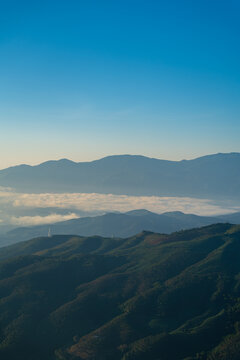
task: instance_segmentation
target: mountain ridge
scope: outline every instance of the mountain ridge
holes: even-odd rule
[[[0,356],[5,360],[11,360],[17,358],[21,360],[84,360],[149,360],[159,360],[159,353],[164,360],[230,360],[238,360],[240,352],[239,342],[240,300],[240,241],[240,227],[227,224],[214,224],[206,227],[183,231],[167,235],[145,232],[126,239],[118,239],[97,237],[57,236],[33,239],[7,248],[0,249],[0,291],[1,295],[0,310]]]
[[[18,227],[1,236],[0,241],[0,247],[5,246],[9,244],[14,243],[35,237],[47,235],[50,228],[52,234],[75,234],[79,236],[96,236],[111,237],[113,236],[122,238],[131,236],[144,230],[153,232],[169,234],[173,232],[218,223],[240,223],[240,213],[236,213],[216,217],[206,216],[200,216],[192,214],[188,214],[178,211],[159,214],[151,212],[145,209],[139,209],[121,213],[107,213],[102,215],[82,217],[50,224],[27,227]]]
[[[54,160],[47,160],[37,164],[32,165],[24,163],[22,164],[13,165],[2,169],[0,169],[0,172],[3,171],[14,168],[21,167],[31,167],[31,168],[49,164],[62,163],[81,164],[86,164],[99,162],[106,161],[113,159],[122,158],[135,158],[153,160],[172,163],[190,162],[198,160],[206,160],[208,159],[229,156],[235,156],[239,157],[240,156],[240,152],[235,152],[223,153],[219,152],[219,153],[208,154],[206,155],[195,157],[191,159],[171,160],[152,157],[146,156],[147,155],[132,154],[128,154],[108,155],[98,159],[87,161],[76,161],[66,158],[62,158]]]
[[[97,193],[142,196],[172,196],[236,200],[240,199],[240,153],[220,154],[222,153],[198,158],[192,160],[174,161],[155,159],[137,155],[115,155],[90,162],[82,162],[76,163],[66,159],[47,162],[34,166],[23,165],[0,170],[0,186],[10,187],[20,192],[32,193],[47,192],[64,192]]]

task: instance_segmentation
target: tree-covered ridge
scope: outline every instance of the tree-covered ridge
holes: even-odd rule
[[[56,236],[49,238],[40,238],[1,249],[0,278],[0,355],[2,359],[46,360],[89,359],[107,360],[114,359],[125,360],[136,359],[169,360],[198,359],[219,360],[239,359],[240,295],[240,227],[227,224],[218,224],[202,228],[184,231],[167,235],[144,232],[127,239],[117,239],[96,237]]]

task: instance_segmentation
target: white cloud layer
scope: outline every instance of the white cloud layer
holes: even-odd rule
[[[240,207],[232,206],[228,204],[217,204],[210,200],[206,199],[200,199],[184,197],[169,197],[147,196],[134,196],[92,193],[88,194],[84,193],[54,193],[31,194],[15,193],[8,190],[0,189],[0,207],[7,204],[13,208],[43,208],[50,207],[72,209],[73,214],[60,216],[62,221],[63,216],[74,216],[74,209],[77,209],[91,212],[92,211],[100,211],[104,212],[119,211],[123,212],[135,209],[145,208],[146,209],[158,213],[162,213],[168,211],[181,211],[187,213],[192,213],[200,215],[216,215],[225,213],[229,213],[240,210]],[[49,216],[55,217],[60,215],[55,214],[43,217],[48,221]],[[27,222],[29,217],[23,217]],[[36,218],[42,218],[40,216]]]
[[[10,219],[10,223],[17,226],[34,226],[46,224],[51,224],[57,222],[69,220],[78,218],[79,216],[78,215],[74,213],[70,213],[66,215],[64,215],[53,213],[53,214],[46,216],[28,216],[16,217],[12,216]]]

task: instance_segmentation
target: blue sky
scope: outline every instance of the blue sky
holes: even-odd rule
[[[165,1],[80,1],[13,1],[1,2],[0,17],[0,148],[1,155],[0,168],[19,163],[38,163],[45,160],[67,157],[77,161],[91,160],[111,154],[129,153],[176,160],[200,156],[208,153],[240,151],[240,26],[239,22],[240,4],[239,0]]]

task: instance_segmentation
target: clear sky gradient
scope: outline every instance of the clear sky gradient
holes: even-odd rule
[[[187,159],[210,153],[240,151],[240,0],[211,0],[121,1],[83,1],[79,0],[17,1],[1,1],[0,15],[0,168],[20,163],[35,164],[46,160],[66,157],[76,161],[93,160],[107,155],[129,153],[174,160]]]

